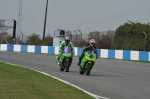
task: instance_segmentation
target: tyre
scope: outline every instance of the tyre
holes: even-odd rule
[[[88,64],[88,66],[86,70],[86,75],[89,75],[91,71],[92,68],[92,64]]]
[[[71,61],[65,61],[64,64],[66,69],[64,70],[67,72],[69,72],[70,62]]]

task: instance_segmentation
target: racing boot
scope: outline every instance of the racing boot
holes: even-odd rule
[[[60,64],[59,60],[59,56],[57,56],[57,64],[59,65]]]
[[[80,58],[77,65],[80,66],[81,60]]]
[[[70,62],[70,66],[68,67],[71,67],[72,63],[73,58]]]

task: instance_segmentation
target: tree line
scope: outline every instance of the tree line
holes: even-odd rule
[[[133,22],[129,21],[125,23],[124,24],[119,26],[116,30],[113,46],[113,49],[126,50],[141,50],[150,51],[150,25],[148,22],[147,24],[143,23],[143,24],[139,22]]]
[[[135,50],[146,51],[150,51],[150,24],[148,23],[144,23],[128,21],[121,25],[115,30],[100,31],[93,31],[88,33],[88,37],[85,39],[80,40],[72,41],[75,47],[82,47],[86,44],[88,40],[94,38],[97,42],[97,48],[102,49],[110,49],[127,50]],[[38,45],[53,46],[53,37],[49,34],[46,36],[44,40],[40,39],[40,36],[38,34],[34,33],[27,37],[27,38],[26,42],[23,44],[30,45]]]

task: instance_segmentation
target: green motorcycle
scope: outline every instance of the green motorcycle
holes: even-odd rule
[[[91,71],[91,69],[92,69],[94,64],[96,60],[96,54],[94,50],[88,50],[90,51],[86,51],[84,56],[81,61],[79,68],[79,73],[82,74],[86,73],[86,75],[89,75]]]
[[[56,61],[58,62],[59,60],[59,67],[60,71],[64,71],[69,72],[69,68],[71,64],[72,57],[73,57],[71,52],[71,48],[68,46],[66,46],[63,51],[63,52],[60,57],[58,61],[57,60],[58,55],[57,57],[56,55]]]

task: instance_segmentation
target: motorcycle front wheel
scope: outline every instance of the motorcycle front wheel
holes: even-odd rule
[[[64,71],[69,72],[70,62],[71,61],[66,61],[66,59],[64,63],[65,69],[66,70]]]
[[[92,64],[88,64],[87,68],[86,69],[86,75],[89,75],[93,66]]]

